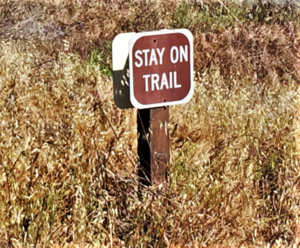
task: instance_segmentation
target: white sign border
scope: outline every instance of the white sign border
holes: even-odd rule
[[[133,106],[138,109],[144,109],[160,107],[172,105],[182,104],[186,103],[191,100],[194,91],[193,72],[194,68],[193,47],[193,36],[191,32],[187,29],[176,29],[170,30],[164,29],[166,30],[162,30],[146,32],[137,33],[132,36],[129,42],[129,60],[130,82],[130,100]],[[132,50],[135,43],[139,38],[147,36],[158,35],[172,34],[174,33],[180,33],[186,36],[189,42],[190,48],[190,89],[186,97],[180,100],[167,102],[148,104],[142,104],[138,102],[134,95],[134,89],[133,84],[134,86],[133,69],[133,59]]]

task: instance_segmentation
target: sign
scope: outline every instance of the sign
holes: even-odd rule
[[[136,33],[133,32],[129,33],[122,33],[117,35],[114,39],[112,43],[112,57],[113,79],[113,85],[114,99],[115,103],[119,108],[124,109],[129,108],[133,108],[133,107],[130,101],[129,90],[129,42],[132,36]]]
[[[193,92],[193,38],[191,33],[186,29],[180,29],[178,30],[165,30],[137,33],[132,36],[129,43],[129,56],[130,100],[133,106],[139,109],[152,108],[170,105],[186,103],[192,98]]]

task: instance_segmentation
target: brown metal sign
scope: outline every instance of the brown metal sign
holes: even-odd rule
[[[130,40],[129,57],[130,81],[130,100],[133,106],[139,109],[150,108],[183,103],[189,101],[193,93],[193,47],[192,34],[186,29],[170,30],[148,32],[135,34]]]

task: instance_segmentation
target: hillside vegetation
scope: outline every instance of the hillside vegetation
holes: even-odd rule
[[[300,82],[299,69],[299,8],[296,3],[280,4],[269,1],[246,2],[225,1],[164,1],[160,3],[127,1],[112,3],[99,0],[57,1],[33,0],[0,0],[0,247],[59,247],[67,244],[94,247],[206,247],[212,245],[224,245],[246,247],[296,247],[299,243],[299,180],[300,172],[297,139],[300,135],[299,96],[297,89]],[[170,107],[171,162],[168,166],[168,187],[164,190],[158,185],[142,188],[137,177],[138,165],[137,154],[136,109],[120,110],[113,103],[111,56],[112,39],[119,33],[162,29],[188,28],[194,35],[194,71],[195,91],[192,100],[187,104]]]

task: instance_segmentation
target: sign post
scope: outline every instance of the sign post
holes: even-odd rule
[[[182,104],[187,102],[192,98],[193,92],[193,38],[191,33],[186,29],[179,29],[177,30],[165,30],[137,33],[121,34],[115,38],[113,45],[113,65],[117,58],[116,56],[114,60],[114,43],[117,47],[117,39],[121,45],[121,37],[127,38],[129,45],[128,47],[129,59],[126,60],[129,67],[129,97],[131,105],[138,109],[137,123],[138,127],[138,153],[140,161],[140,170],[139,174],[142,179],[143,184],[148,185],[152,183],[163,184],[166,182],[167,166],[170,160],[168,124],[169,120],[169,105]],[[118,84],[115,80],[118,76],[114,77],[114,85]]]
[[[166,180],[167,172],[167,166],[170,160],[169,143],[169,134],[168,130],[169,114],[169,107],[160,107],[158,108],[146,109],[142,109],[138,110],[137,116],[138,134],[138,154],[140,162],[139,175],[141,179],[143,185],[150,185],[150,183],[165,184]]]

